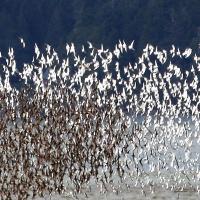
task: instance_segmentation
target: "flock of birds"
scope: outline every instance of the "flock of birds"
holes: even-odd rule
[[[190,48],[181,50],[173,45],[169,51],[147,44],[139,58],[134,62],[122,64],[123,56],[127,54],[134,55],[134,41],[129,45],[120,40],[113,50],[104,49],[103,45],[98,49],[89,42],[80,49],[76,49],[74,43],[66,44],[66,54],[62,60],[51,46],[47,45],[43,53],[35,43],[35,54],[31,63],[25,63],[22,70],[18,69],[13,48],[9,48],[8,57],[0,55],[4,60],[6,64],[2,64],[2,71],[0,79],[0,164],[0,199],[26,199],[58,193],[63,195],[71,191],[75,197],[94,181],[100,188],[103,193],[111,188],[113,192],[120,193],[121,187],[119,183],[123,183],[129,190],[133,187],[140,187],[144,193],[147,186],[153,193],[157,185],[173,190],[182,191],[189,188],[199,193],[200,174],[199,157],[200,143],[199,126],[200,90],[199,84],[200,58]],[[172,62],[179,59],[190,60],[190,66],[184,69]],[[19,76],[20,86],[18,90],[10,81],[12,76]],[[24,41],[20,39],[23,49],[26,45]]]

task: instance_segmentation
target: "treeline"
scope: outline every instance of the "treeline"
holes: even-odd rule
[[[147,42],[160,46],[162,48],[169,48],[172,43],[181,48],[190,47],[197,49],[200,38],[200,0],[183,0],[179,1],[169,0],[108,0],[104,1],[100,0],[44,0],[37,1],[35,0],[0,0],[0,48],[2,52],[7,52],[8,47],[11,46],[18,50],[17,58],[20,60],[24,59],[23,62],[32,57],[34,43],[38,43],[41,47],[46,43],[54,46],[57,50],[62,52],[66,42],[74,42],[77,44],[83,44],[89,41],[93,42],[98,48],[102,42],[106,47],[111,48],[119,39],[131,42],[134,38],[137,51],[140,51]],[[18,37],[24,37],[27,46],[26,50],[21,50]]]

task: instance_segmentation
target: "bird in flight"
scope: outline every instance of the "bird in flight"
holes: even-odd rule
[[[21,43],[23,48],[25,48],[26,44],[25,45],[24,39],[19,37],[20,43]]]

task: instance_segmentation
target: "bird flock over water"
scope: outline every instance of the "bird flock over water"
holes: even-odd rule
[[[15,59],[15,53],[13,48],[9,48],[8,55],[0,55],[5,62],[1,64],[0,87],[0,199],[33,199],[39,196],[58,194],[64,195],[71,192],[76,198],[79,193],[84,193],[87,199],[87,194],[84,189],[94,182],[102,193],[111,190],[117,194],[122,190],[120,182],[129,190],[133,187],[140,187],[144,194],[147,187],[153,193],[157,185],[175,191],[182,191],[189,189],[199,192],[200,174],[200,164],[199,152],[200,138],[199,131],[200,89],[199,85],[200,63],[200,56],[190,48],[180,49],[172,45],[168,51],[147,43],[140,56],[135,61],[131,59],[135,52],[135,45],[134,41],[129,44],[120,40],[111,51],[102,45],[98,49],[90,42],[77,49],[73,43],[66,44],[65,55],[61,57],[50,45],[46,45],[43,51],[35,44],[32,62],[23,64],[23,68],[20,70]],[[18,77],[21,87],[17,87],[12,82],[12,77]],[[189,63],[186,69],[179,65],[182,60]],[[122,59],[128,54],[130,60],[126,63]],[[24,40],[20,38],[22,48],[26,48]]]

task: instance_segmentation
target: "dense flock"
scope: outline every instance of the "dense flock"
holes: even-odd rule
[[[200,140],[199,127],[200,92],[199,88],[200,57],[191,48],[181,49],[173,45],[168,51],[147,43],[140,56],[136,60],[131,59],[135,52],[135,46],[134,41],[128,45],[125,41],[119,41],[112,50],[102,47],[96,48],[90,42],[77,49],[74,44],[66,44],[65,55],[60,58],[57,52],[48,44],[42,51],[35,43],[33,62],[23,64],[21,71],[15,59],[15,53],[13,48],[9,48],[8,55],[0,55],[5,62],[1,66],[0,93],[0,199],[30,199],[40,196],[59,194],[65,195],[70,194],[76,197],[83,192],[87,198],[87,188],[91,188],[92,184],[97,186],[102,193],[110,190],[118,194],[124,185],[128,191],[135,187],[140,187],[144,195],[147,191],[154,192],[157,186],[172,190],[181,191],[190,189],[199,192],[200,175],[199,168],[199,146]],[[12,77],[18,77],[18,87],[11,82]],[[182,60],[188,65],[184,69],[180,64]],[[21,39],[22,48],[26,48],[25,42]],[[127,55],[130,61],[122,59]]]

